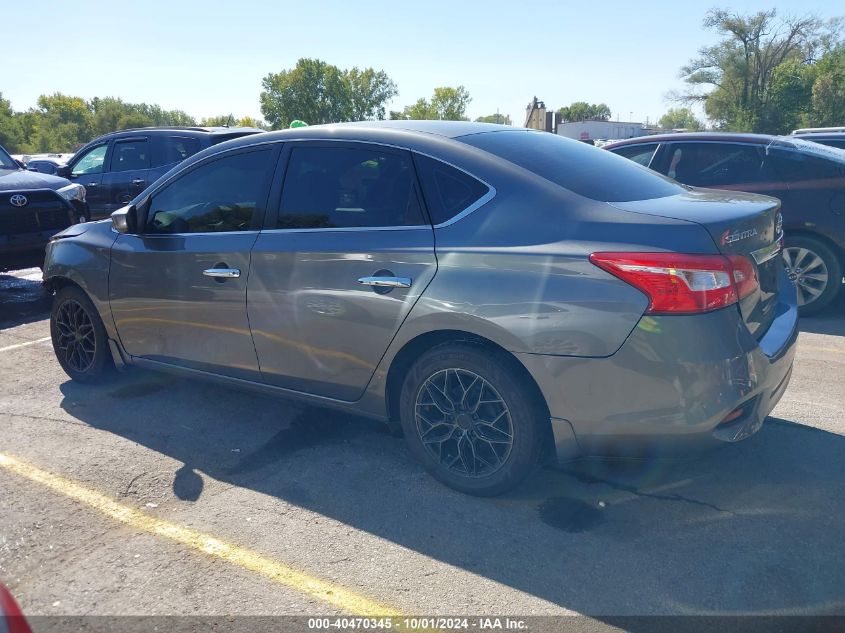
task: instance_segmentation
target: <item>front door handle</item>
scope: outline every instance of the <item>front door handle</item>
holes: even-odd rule
[[[132,182],[132,184],[137,186],[142,185],[145,183],[145,180],[141,179],[133,179]]]
[[[375,287],[387,287],[392,288],[396,287],[401,288],[407,288],[411,287],[412,279],[406,277],[384,276],[371,276],[357,279],[359,284]]]
[[[241,273],[240,269],[226,268],[211,268],[203,271],[203,275],[208,277],[226,279],[235,278],[239,278]]]

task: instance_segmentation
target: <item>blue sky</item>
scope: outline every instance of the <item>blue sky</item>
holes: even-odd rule
[[[574,101],[606,102],[615,118],[653,121],[672,105],[664,100],[669,90],[682,88],[677,71],[700,47],[716,40],[700,26],[710,3],[680,0],[648,2],[524,2],[412,2],[286,2],[161,0],[127,3],[110,0],[48,2],[9,1],[1,12],[6,49],[20,57],[15,64],[7,54],[0,64],[0,91],[19,110],[34,106],[38,95],[57,91],[84,97],[115,96],[184,110],[197,117],[226,113],[261,116],[258,100],[263,75],[293,67],[299,57],[317,57],[343,68],[355,66],[384,69],[398,85],[399,95],[390,106],[395,109],[431,94],[435,86],[464,84],[473,98],[468,114],[473,117],[500,111],[522,125],[526,105],[534,95],[556,108]],[[783,13],[815,13],[826,18],[845,13],[842,1],[815,0],[774,5]],[[730,8],[743,12],[767,9],[770,2],[733,1]]]

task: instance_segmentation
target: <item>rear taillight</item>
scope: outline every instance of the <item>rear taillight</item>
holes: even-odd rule
[[[741,256],[701,255],[668,253],[601,252],[592,254],[589,259],[594,264],[644,292],[650,300],[646,313],[653,314],[701,313],[728,306],[749,295],[759,287],[755,269],[751,260]]]

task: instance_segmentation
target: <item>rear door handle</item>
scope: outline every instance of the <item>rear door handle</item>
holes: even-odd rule
[[[412,279],[406,277],[384,276],[371,276],[357,279],[359,284],[375,287],[390,287],[407,288],[411,287]]]
[[[230,279],[231,278],[239,278],[241,273],[240,269],[226,268],[211,268],[203,271],[203,275],[214,278]]]
[[[142,179],[135,179],[131,181],[133,185],[142,185],[146,182]]]

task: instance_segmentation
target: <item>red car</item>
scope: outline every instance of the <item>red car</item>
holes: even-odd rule
[[[1,583],[0,585],[0,632],[5,633],[32,633],[32,632],[22,612],[10,593]]]
[[[814,314],[829,305],[841,290],[845,255],[845,151],[794,137],[723,133],[679,133],[634,138],[606,145],[606,149],[690,186],[741,191],[770,195],[780,199],[786,245],[783,254],[790,277],[796,285],[802,315]]]

